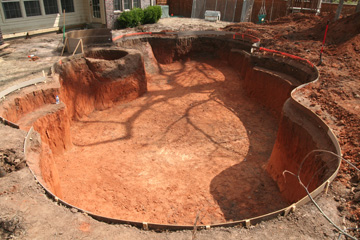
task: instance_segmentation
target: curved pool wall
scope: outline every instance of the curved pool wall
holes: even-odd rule
[[[186,32],[184,33],[151,33],[120,37],[115,41],[118,48],[104,49],[98,51],[122,51],[119,58],[111,57],[112,61],[117,61],[118,69],[123,70],[122,75],[116,72],[106,73],[99,71],[105,59],[88,54],[89,58],[81,54],[63,60],[53,66],[56,73],[54,77],[59,79],[62,86],[60,90],[55,88],[51,90],[45,86],[39,93],[26,95],[26,99],[31,102],[36,95],[37,106],[54,100],[54,95],[59,94],[64,103],[55,111],[36,120],[25,141],[24,152],[28,155],[28,149],[31,144],[30,137],[40,124],[43,129],[40,133],[42,142],[50,147],[50,152],[61,152],[71,148],[70,136],[68,132],[71,120],[96,110],[108,108],[119,102],[131,100],[146,92],[146,84],[145,69],[157,72],[156,63],[169,63],[173,61],[207,55],[217,57],[229,63],[239,74],[250,97],[267,107],[279,121],[278,134],[266,170],[277,183],[282,195],[289,203],[289,207],[264,215],[248,219],[205,226],[201,225],[197,228],[208,228],[220,226],[251,225],[293,211],[299,206],[310,200],[294,176],[282,174],[286,170],[297,173],[301,163],[306,154],[315,149],[323,149],[341,155],[339,144],[330,128],[313,112],[302,104],[299,98],[302,88],[309,83],[317,81],[319,77],[318,69],[307,61],[290,55],[259,48],[253,37],[239,36],[232,33],[216,32]],[[303,165],[300,174],[301,179],[308,187],[313,197],[317,195],[335,178],[340,166],[340,159],[324,154],[310,156]],[[58,184],[56,167],[49,153],[43,163],[41,174],[35,171],[34,175],[49,194],[64,205],[77,208],[61,200],[61,191]],[[112,223],[124,223],[148,229],[193,229],[193,225],[173,225],[139,222],[104,217],[79,209],[97,219]],[[24,112],[18,108],[11,108],[18,103],[10,102],[6,108],[3,107],[0,113],[3,121],[16,122]],[[130,78],[129,82],[132,87],[129,95],[123,96],[123,85],[109,80],[110,78]],[[132,69],[123,69],[124,61],[134,62]],[[87,66],[92,73],[84,76],[83,66]],[[79,105],[87,106],[85,110],[75,107]],[[68,80],[81,78],[80,82]],[[65,67],[71,65],[70,69]]]

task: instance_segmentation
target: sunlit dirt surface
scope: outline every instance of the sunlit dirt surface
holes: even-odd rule
[[[74,148],[56,157],[64,200],[73,205],[103,216],[128,220],[170,224],[193,224],[199,214],[199,224],[211,224],[248,218],[268,213],[286,206],[275,184],[266,172],[265,165],[271,153],[277,130],[277,121],[268,111],[245,96],[241,81],[235,71],[219,60],[198,60],[182,61],[160,66],[160,75],[148,76],[148,92],[134,101],[118,105],[110,109],[95,112],[73,123],[71,131]]]

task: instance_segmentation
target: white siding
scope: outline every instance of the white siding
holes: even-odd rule
[[[5,19],[4,13],[2,8],[2,4],[0,4],[0,26],[3,34],[8,34],[21,32],[25,32],[33,30],[43,29],[63,26],[63,14],[57,14],[26,17],[10,19]],[[73,0],[75,12],[64,14],[66,15],[65,19],[66,21],[65,25],[72,25],[81,24],[89,22],[89,0]]]

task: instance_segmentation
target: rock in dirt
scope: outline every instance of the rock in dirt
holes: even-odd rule
[[[3,177],[7,176],[6,175],[6,172],[1,166],[0,169],[0,178]]]
[[[0,239],[13,239],[20,236],[21,235],[23,231],[21,230],[23,229],[21,225],[20,220],[17,216],[13,216],[15,217],[0,217]]]
[[[25,165],[25,162],[22,156],[18,156],[17,152],[13,149],[8,149],[4,150],[0,150],[0,177],[3,177],[4,173],[2,172],[9,173],[11,173],[10,172],[22,169]]]
[[[356,192],[354,196],[353,202],[354,201],[355,202],[360,202],[360,192]]]

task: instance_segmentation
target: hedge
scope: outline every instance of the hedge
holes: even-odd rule
[[[126,11],[121,14],[117,20],[119,29],[120,28],[124,28],[135,27],[141,24],[155,23],[161,18],[162,12],[161,7],[159,6],[149,6],[144,10],[140,8],[135,8],[130,11]]]

